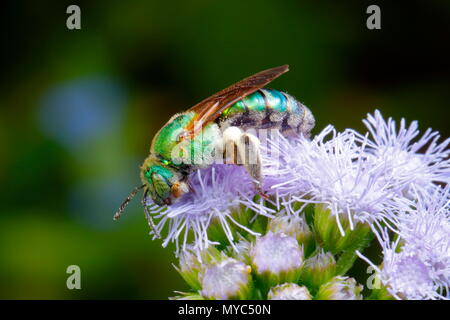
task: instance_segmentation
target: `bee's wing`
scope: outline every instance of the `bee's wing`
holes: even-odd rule
[[[240,81],[205,99],[188,110],[188,111],[194,111],[196,114],[191,124],[186,129],[188,135],[193,135],[203,128],[203,126],[219,117],[223,111],[235,102],[263,87],[273,80],[289,70],[288,65],[281,66],[265,70],[255,74]]]

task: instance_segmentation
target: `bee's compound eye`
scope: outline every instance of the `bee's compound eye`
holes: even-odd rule
[[[152,180],[155,191],[162,199],[168,198],[170,195],[171,188],[168,182],[164,177],[159,174],[154,172],[153,174],[152,172]]]

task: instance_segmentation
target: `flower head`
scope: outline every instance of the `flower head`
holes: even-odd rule
[[[279,214],[269,221],[268,229],[274,233],[282,233],[286,235],[290,236],[296,239],[300,245],[302,245],[306,254],[313,250],[315,246],[315,242],[314,235],[307,223],[304,217],[300,215]]]
[[[415,258],[424,267],[429,278],[432,282],[433,291],[428,291],[420,290],[423,292],[430,292],[427,297],[434,297],[438,291],[437,297],[449,296],[450,280],[450,187],[448,186],[443,189],[436,187],[433,194],[416,191],[415,200],[404,199],[398,199],[397,218],[394,226],[402,241],[402,254]]]
[[[316,290],[323,284],[331,280],[336,274],[336,262],[333,255],[329,252],[324,252],[322,248],[316,255],[315,255],[305,260],[304,265],[302,269],[301,279],[302,283],[307,284],[307,286]]]
[[[396,226],[401,237],[405,243],[405,249],[415,253],[419,253],[422,259],[433,269],[433,273],[437,276],[446,279],[450,285],[450,188],[448,185],[445,189],[437,188],[433,195],[423,194],[417,194],[416,201],[411,201],[403,198],[402,205],[399,205],[399,213]]]
[[[430,195],[426,192],[416,191],[415,200],[401,198],[396,200],[397,206],[392,208],[395,218],[389,227],[396,235],[396,241],[391,241],[388,229],[380,226],[374,230],[383,249],[383,263],[379,270],[381,280],[391,294],[398,299],[430,299],[449,298],[450,278],[450,189],[447,185],[444,189],[436,188],[434,193]]]
[[[362,285],[357,284],[357,282],[352,278],[339,276],[335,276],[331,281],[326,283],[321,286],[316,296],[316,299],[323,300],[362,300],[361,292],[363,288]]]
[[[431,277],[430,270],[424,263],[419,256],[411,252],[403,251],[403,247],[399,252],[400,241],[390,242],[388,239],[387,230],[385,229],[378,234],[383,234],[383,240],[380,240],[383,250],[383,262],[380,268],[376,266],[365,257],[359,254],[360,257],[368,262],[377,270],[381,281],[391,295],[397,299],[417,300],[428,299],[435,299],[439,298],[438,287]]]
[[[303,260],[303,248],[298,243],[296,239],[281,233],[272,233],[270,230],[266,235],[257,239],[255,245],[251,248],[250,255],[255,272],[262,278],[266,278],[268,284],[272,286],[273,285],[285,282],[295,282],[298,278]]]
[[[182,249],[186,250],[189,233],[192,232],[194,238],[193,245],[194,249],[201,250],[206,248],[211,244],[217,244],[217,242],[211,241],[208,236],[208,229],[214,223],[220,225],[229,241],[233,246],[234,238],[231,227],[235,226],[255,235],[258,234],[239,223],[233,215],[238,212],[244,207],[249,208],[260,214],[266,214],[266,208],[252,201],[255,191],[251,179],[243,167],[231,165],[214,165],[206,169],[198,170],[192,173],[189,180],[192,187],[192,191],[183,195],[181,199],[172,205],[161,207],[154,205],[151,201],[147,203],[150,213],[160,220],[155,228],[161,233],[164,227],[168,225],[167,235],[163,242],[163,246],[167,246],[171,242],[175,242],[178,253],[180,249],[179,244],[181,237]]]
[[[369,222],[380,217],[393,198],[396,188],[401,188],[385,177],[385,168],[367,158],[364,145],[357,145],[356,140],[356,135],[352,132],[337,133],[332,126],[328,126],[311,141],[301,137],[293,140],[288,140],[281,137],[279,140],[284,141],[280,146],[282,156],[290,159],[289,166],[276,166],[273,161],[265,163],[267,171],[275,176],[277,172],[284,182],[272,185],[279,193],[281,189],[282,204],[288,211],[295,202],[310,203],[321,203],[326,205],[338,222],[341,234],[344,234],[344,229],[340,223],[342,217],[349,220],[350,230],[357,221]],[[304,210],[302,206],[299,211]],[[330,135],[331,139],[326,140]]]
[[[397,298],[405,298],[411,300],[418,300],[436,297],[436,288],[430,275],[428,269],[418,256],[409,255],[405,252],[397,253],[392,250],[386,250],[384,253],[384,260],[383,267],[381,271],[381,280],[388,286],[388,290]]]
[[[236,298],[247,299],[249,291],[251,267],[241,262],[231,258],[229,258],[213,264],[207,268],[203,276],[202,283],[202,289],[201,294],[208,299],[222,300]]]
[[[450,138],[444,141],[439,143],[439,133],[430,129],[426,130],[423,135],[419,138],[418,122],[414,121],[407,127],[405,119],[401,119],[398,129],[395,121],[391,118],[385,120],[377,109],[373,115],[369,114],[367,119],[363,121],[370,133],[372,140],[368,142],[360,136],[360,141],[364,140],[367,145],[367,152],[371,154],[386,170],[386,178],[394,179],[400,184],[406,184],[403,190],[405,192],[410,192],[413,185],[417,188],[432,192],[436,182],[450,183],[450,150],[448,147],[450,143]]]
[[[298,244],[295,238],[282,234],[275,234],[270,232],[257,240],[255,245],[251,250],[252,259],[258,273],[270,272],[275,273],[279,273],[293,269],[300,268],[303,260],[303,255],[301,247]]]
[[[312,297],[308,290],[305,286],[300,286],[294,283],[283,283],[285,284],[274,286],[276,287],[271,288],[268,294],[268,300],[312,300]]]

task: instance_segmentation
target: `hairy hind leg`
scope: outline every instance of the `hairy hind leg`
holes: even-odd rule
[[[259,139],[255,136],[249,133],[243,131],[237,127],[229,127],[223,132],[224,154],[225,163],[231,163],[241,165],[243,165],[253,179],[255,187],[258,193],[265,196],[262,189],[263,178],[262,175],[262,168]]]

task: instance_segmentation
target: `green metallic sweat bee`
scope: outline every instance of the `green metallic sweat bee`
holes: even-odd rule
[[[154,203],[161,205],[169,205],[191,190],[188,180],[189,174],[194,170],[206,167],[211,164],[212,155],[221,154],[224,145],[233,145],[235,153],[243,159],[245,150],[251,150],[255,161],[238,163],[236,154],[231,159],[231,163],[243,164],[255,182],[255,186],[262,195],[261,185],[262,179],[258,137],[245,131],[249,129],[277,129],[284,135],[298,134],[309,135],[310,131],[314,126],[315,120],[310,110],[291,96],[280,91],[262,88],[277,77],[288,71],[289,66],[285,65],[263,71],[246,78],[202,101],[185,112],[174,115],[159,131],[155,136],[151,144],[150,153],[141,167],[141,178],[143,185],[135,189],[122,204],[113,219],[118,219],[128,203],[140,189],[144,189],[144,196],[142,200],[149,224],[155,231],[153,222],[146,208],[145,203],[149,192]]]

